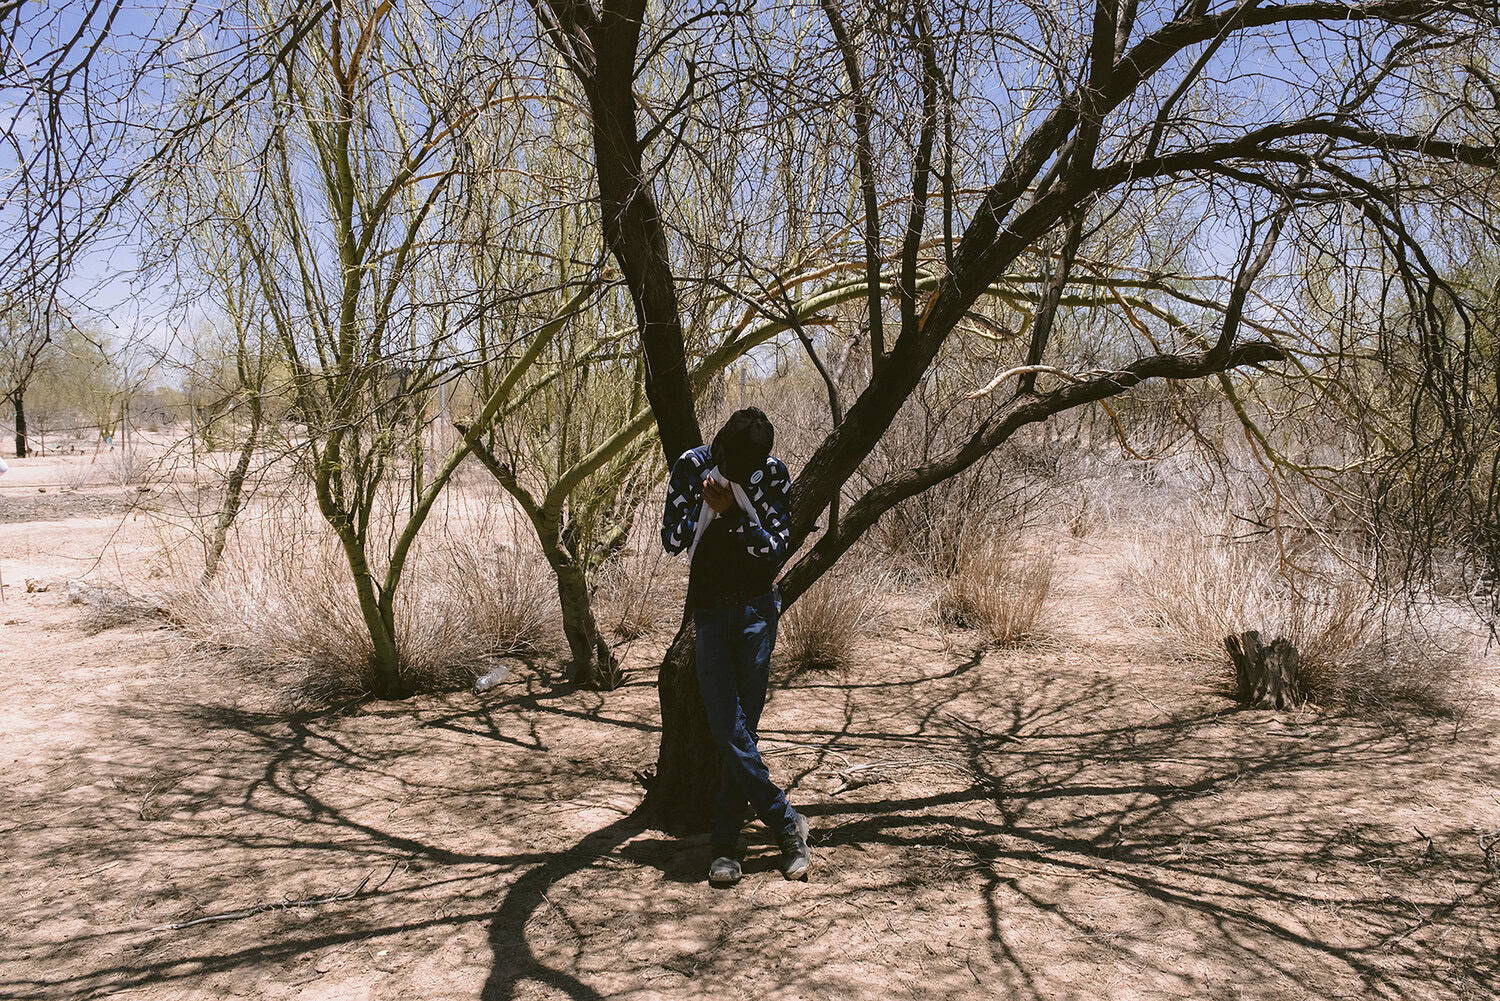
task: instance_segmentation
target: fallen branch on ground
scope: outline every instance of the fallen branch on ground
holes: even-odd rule
[[[832,754],[840,758],[847,766],[849,762],[848,757],[830,747],[804,744],[788,744],[776,746],[761,747],[760,752],[764,756],[787,753],[806,752],[825,753]]]
[[[265,903],[247,908],[204,916],[199,918],[156,926],[147,931],[178,930],[199,924],[240,919],[273,910],[315,906],[331,903],[348,901],[364,895],[367,886],[374,873],[373,869],[354,890],[344,893],[312,898]],[[387,882],[399,864],[400,860],[393,863],[385,878],[373,890],[377,890]]]
[[[1489,834],[1482,833],[1478,835],[1478,843],[1484,855],[1487,867],[1494,875],[1500,875],[1500,860],[1496,859],[1497,846],[1500,846],[1500,828]]]

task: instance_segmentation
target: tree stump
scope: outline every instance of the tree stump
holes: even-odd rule
[[[1238,699],[1241,704],[1253,707],[1261,704],[1268,694],[1276,709],[1303,701],[1299,680],[1299,656],[1296,647],[1286,638],[1277,638],[1268,645],[1263,644],[1257,631],[1251,630],[1224,638],[1225,646],[1234,664]]]

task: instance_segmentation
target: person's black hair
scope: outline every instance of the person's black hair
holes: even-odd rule
[[[716,435],[711,446],[714,459],[720,470],[727,478],[740,482],[765,463],[774,446],[774,428],[765,413],[758,408],[750,407],[735,411]]]

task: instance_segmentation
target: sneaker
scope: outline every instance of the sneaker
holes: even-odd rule
[[[714,846],[711,853],[714,857],[709,869],[709,883],[714,886],[733,886],[743,877],[741,863],[734,857],[735,851],[732,846]]]
[[[797,813],[795,831],[783,833],[779,840],[782,853],[780,862],[783,875],[788,880],[806,879],[811,863],[811,854],[808,846],[809,822],[805,816]]]

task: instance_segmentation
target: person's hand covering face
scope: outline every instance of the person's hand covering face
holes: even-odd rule
[[[716,513],[721,514],[736,502],[732,489],[725,485],[721,485],[715,477],[707,477],[703,483],[703,489],[704,497]]]

